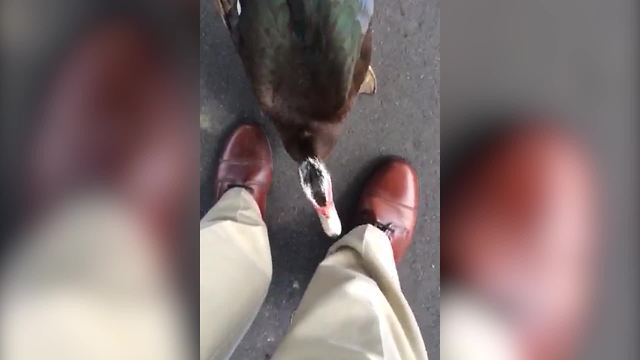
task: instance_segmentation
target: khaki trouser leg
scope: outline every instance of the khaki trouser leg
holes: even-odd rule
[[[261,217],[259,209],[251,195],[245,189],[235,188],[226,192],[218,202],[201,221],[200,228],[200,360],[225,359],[229,357],[257,314],[266,295],[272,274],[272,264],[266,225]]]
[[[327,257],[319,266],[307,289],[287,335],[274,356],[274,360],[293,359],[396,359],[402,360],[427,359],[425,346],[415,319],[407,302],[402,294],[389,240],[383,232],[369,224],[355,228],[332,247]]]
[[[180,360],[190,358],[191,353],[186,335],[186,322],[179,299],[172,283],[170,273],[158,256],[158,245],[133,214],[114,197],[101,194],[86,194],[61,205],[18,237],[0,273],[0,358],[16,360],[111,360]]]

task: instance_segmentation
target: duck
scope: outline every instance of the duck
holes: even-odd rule
[[[334,204],[332,179],[325,163],[343,130],[345,121],[358,94],[375,94],[377,85],[375,73],[371,67],[372,45],[372,21],[374,10],[374,0],[215,0],[221,15],[242,62],[261,110],[274,123],[286,151],[298,165],[298,176],[303,191],[315,210],[325,233],[334,238],[342,233],[342,225]]]

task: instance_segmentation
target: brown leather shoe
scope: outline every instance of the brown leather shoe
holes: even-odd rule
[[[405,160],[400,158],[392,158],[383,163],[367,181],[360,199],[356,220],[356,224],[372,224],[384,231],[390,239],[396,264],[401,260],[411,243],[415,227],[418,209],[419,193],[419,187],[416,173],[412,166]]]
[[[267,194],[271,185],[272,177],[272,157],[270,145],[266,136],[259,126],[254,124],[244,124],[237,128],[228,139],[219,163],[215,187],[216,201],[231,187],[241,187],[250,191],[259,206],[263,219],[265,215]]]
[[[451,189],[443,192],[442,223],[442,250],[443,276],[465,287],[500,310],[526,359],[542,359],[555,360],[573,358],[581,333],[586,326],[595,266],[595,256],[594,180],[589,157],[581,144],[571,135],[550,127],[526,125],[500,135],[482,149],[477,149],[449,182]]]
[[[116,17],[88,27],[83,36],[73,40],[59,65],[43,85],[47,88],[43,95],[29,140],[30,147],[25,153],[25,195],[29,218],[44,213],[75,194],[98,189],[120,196],[142,220],[163,247],[169,248],[179,244],[174,240],[184,238],[185,215],[197,205],[197,198],[192,179],[198,171],[197,129],[192,123],[195,96],[187,91],[191,87],[185,85],[180,66],[162,48],[155,45],[161,36],[143,22]]]

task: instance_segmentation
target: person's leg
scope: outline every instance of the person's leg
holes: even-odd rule
[[[365,189],[360,206],[360,224],[331,247],[326,258],[319,266],[307,289],[287,335],[273,357],[278,360],[287,359],[427,359],[426,349],[414,316],[402,293],[394,259],[400,259],[409,245],[415,224],[418,193],[417,183],[414,172],[407,163],[397,159],[389,162],[377,171]]]
[[[267,293],[272,273],[271,257],[267,229],[262,217],[266,204],[266,196],[271,180],[271,155],[266,136],[255,126],[243,125],[234,132],[229,140],[219,165],[216,183],[216,196],[220,199],[201,221],[200,228],[200,359],[225,359],[229,357],[255,317]]]
[[[180,295],[174,285],[171,274],[152,234],[137,212],[122,198],[110,192],[85,192],[58,204],[54,209],[20,232],[8,254],[0,272],[0,351],[0,358],[19,360],[54,359],[182,360],[191,357],[192,351],[189,347],[186,317]]]
[[[192,182],[198,152],[187,101],[190,97],[184,85],[180,67],[158,42],[162,35],[140,17],[120,17],[116,11],[96,22],[87,22],[80,35],[56,39],[67,43],[60,53],[60,60],[39,87],[44,91],[34,104],[33,118],[21,120],[26,126],[13,173],[20,184],[12,211],[17,213],[16,235],[4,242],[0,287],[0,323],[0,359],[101,359],[172,360],[190,358],[187,351],[182,296],[173,280],[178,278],[176,238],[184,239],[182,231],[184,209],[191,206]]]
[[[266,295],[272,274],[271,257],[266,225],[262,219],[257,205],[247,190],[240,188],[228,190],[201,222],[200,241],[200,343],[202,359],[213,359],[226,358],[233,350],[255,317]]]

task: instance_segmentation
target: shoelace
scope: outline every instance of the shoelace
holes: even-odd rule
[[[385,223],[387,224],[381,223],[376,221],[374,225],[375,226],[382,231],[388,236],[394,235],[393,234],[395,230],[392,223]]]

